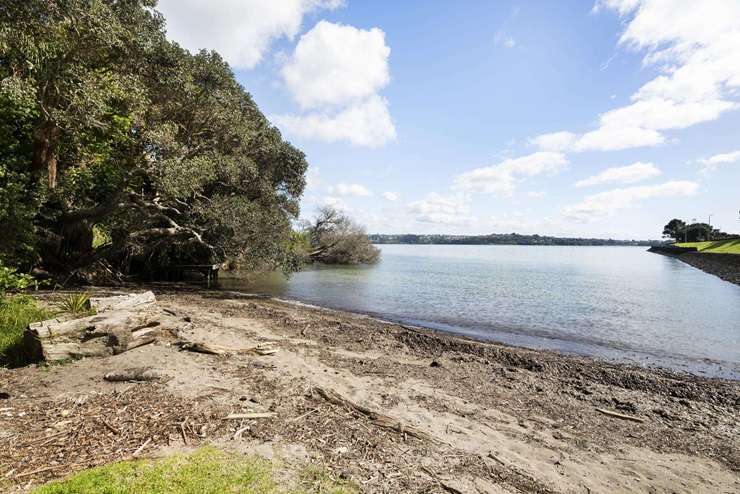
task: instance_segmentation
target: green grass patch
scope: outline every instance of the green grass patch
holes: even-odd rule
[[[265,459],[223,452],[211,447],[205,447],[187,455],[177,455],[155,460],[140,460],[119,462],[83,471],[64,480],[52,482],[34,490],[32,494],[227,494],[355,494],[359,491],[350,484],[333,481],[323,470],[311,466],[300,478],[301,486],[291,490],[279,487],[272,477],[272,464]]]
[[[708,253],[740,254],[740,239],[729,239],[725,240],[697,242],[677,243],[676,246],[681,247],[695,247],[699,252]]]
[[[0,365],[13,366],[20,366],[28,362],[28,357],[25,353],[22,343],[23,335],[25,329],[29,323],[46,319],[51,315],[44,309],[38,306],[33,297],[18,294],[0,297]]]

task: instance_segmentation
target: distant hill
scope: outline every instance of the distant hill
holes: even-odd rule
[[[572,246],[651,246],[663,243],[657,240],[624,240],[589,238],[572,238],[535,235],[523,235],[512,233],[510,234],[466,235],[454,235],[432,234],[421,235],[413,234],[370,234],[369,239],[376,244],[422,244],[475,245],[549,245]]]

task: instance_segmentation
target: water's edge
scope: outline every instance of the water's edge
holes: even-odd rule
[[[633,357],[625,356],[628,351],[587,342],[580,343],[562,338],[511,333],[507,339],[507,333],[502,332],[494,337],[488,337],[483,333],[471,331],[467,328],[446,325],[434,322],[394,316],[380,312],[351,310],[324,305],[320,305],[295,298],[276,296],[261,292],[247,292],[230,289],[221,289],[220,292],[238,297],[259,298],[268,299],[295,306],[371,319],[384,323],[399,325],[405,328],[430,332],[477,342],[488,343],[567,356],[572,356],[622,365],[653,369],[681,374],[685,374],[736,381],[740,381],[740,366],[732,362],[722,362],[709,359],[677,358],[666,356],[652,355],[644,351],[632,351]],[[563,344],[555,348],[552,342],[559,342]],[[543,344],[543,340],[547,340],[550,344]]]

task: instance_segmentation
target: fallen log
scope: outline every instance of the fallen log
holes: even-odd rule
[[[163,381],[171,379],[171,377],[161,372],[148,367],[142,367],[138,368],[130,368],[119,371],[113,371],[105,374],[103,378],[107,381],[114,382],[141,381]]]
[[[314,387],[311,391],[331,403],[351,409],[367,417],[371,422],[380,427],[389,429],[402,434],[407,434],[416,438],[436,443],[441,442],[429,434],[413,426],[407,425],[391,417],[369,408],[355,403],[343,397],[336,392],[318,387]]]
[[[153,342],[162,337],[178,334],[190,325],[181,318],[174,317],[157,308],[154,302],[154,295],[150,292],[129,296],[96,299],[95,307],[103,310],[97,314],[77,319],[67,319],[57,318],[30,324],[24,334],[24,342],[28,351],[35,359],[51,361],[115,355]]]
[[[157,301],[152,291],[146,291],[146,292],[107,297],[96,297],[90,298],[90,306],[98,312],[114,310],[131,309],[152,305]]]

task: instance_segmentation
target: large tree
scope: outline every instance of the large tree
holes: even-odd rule
[[[203,52],[193,55],[165,39],[163,18],[155,11],[155,0],[9,0],[0,9],[0,206],[15,201],[19,206],[12,212],[0,211],[0,219],[12,223],[12,235],[0,241],[0,255],[55,270],[67,269],[90,262],[100,253],[92,253],[93,227],[107,232],[112,242],[104,254],[121,269],[136,272],[173,264],[214,262],[237,257],[247,264],[282,265],[289,255],[290,221],[297,217],[307,164],[303,153],[287,143],[257,108],[250,95],[237,83],[230,69],[216,52]]]

